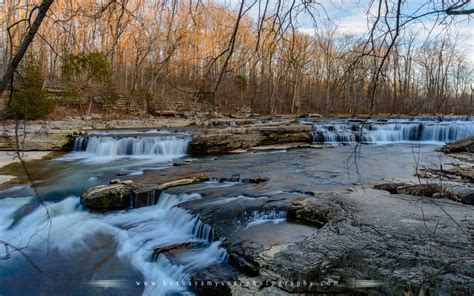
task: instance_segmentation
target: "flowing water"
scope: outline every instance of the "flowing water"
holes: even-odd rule
[[[358,142],[379,144],[394,143],[420,142],[424,143],[439,144],[459,140],[474,134],[474,123],[471,117],[455,117],[442,119],[426,117],[424,118],[413,118],[405,119],[401,118],[391,119],[354,120],[335,120],[327,122],[314,121],[313,132],[314,142],[323,143],[354,143]]]
[[[212,229],[186,210],[176,206],[183,202],[200,198],[200,194],[188,194],[172,195],[162,192],[155,205],[107,214],[90,213],[80,205],[78,195],[91,186],[107,182],[118,172],[130,175],[136,175],[146,169],[150,170],[163,169],[169,166],[172,160],[186,155],[189,138],[185,135],[159,135],[148,133],[133,136],[115,131],[109,135],[93,134],[76,140],[73,152],[40,166],[42,179],[38,188],[46,202],[39,207],[28,186],[19,186],[1,191],[0,210],[0,237],[12,245],[6,254],[11,257],[0,270],[2,293],[15,294],[61,291],[83,294],[89,294],[98,288],[117,287],[134,294],[155,295],[186,291],[185,286],[175,284],[189,281],[188,273],[226,259],[226,251],[219,247],[220,242],[214,240]],[[153,249],[188,242],[199,243],[199,249],[181,255],[181,264],[175,265],[163,255],[153,258]],[[73,278],[65,280],[58,273],[61,260],[79,263],[74,257],[89,254],[90,265],[82,268],[67,266],[76,272]],[[119,276],[120,280],[109,280],[114,274],[115,265],[126,271]],[[11,282],[26,277],[30,284],[19,287]],[[12,248],[21,246],[27,257]],[[37,265],[43,271],[36,274],[32,268]],[[47,274],[50,283],[46,286],[42,285]],[[100,273],[106,273],[103,281]],[[58,281],[50,281],[56,277]]]
[[[137,131],[129,130],[117,130],[110,133],[103,131],[98,131],[92,132],[86,137],[76,138],[73,148],[74,153],[69,155],[64,159],[83,159],[87,161],[91,161],[104,162],[122,157],[135,158],[152,158],[160,160],[167,160],[183,156],[187,153],[187,149],[190,139],[189,134],[184,132],[171,132],[156,130]]]
[[[0,193],[0,239],[12,245],[0,254],[10,259],[0,261],[0,293],[5,295],[62,294],[88,295],[97,293],[108,295],[156,295],[189,293],[187,285],[193,272],[219,262],[227,262],[227,253],[211,227],[180,205],[189,202],[212,205],[242,204],[283,192],[311,189],[343,189],[358,183],[367,184],[385,178],[413,178],[414,163],[432,165],[441,161],[442,156],[434,151],[442,143],[474,134],[472,118],[459,118],[435,122],[434,118],[384,120],[373,120],[368,124],[335,119],[329,122],[313,121],[315,142],[346,143],[358,142],[384,144],[363,147],[358,166],[350,165],[352,146],[345,146],[317,150],[305,149],[274,153],[259,152],[199,159],[196,166],[215,169],[227,176],[237,173],[253,172],[258,175],[267,175],[276,181],[256,185],[239,182],[220,182],[216,179],[184,188],[182,192],[163,192],[157,196],[150,192],[150,206],[107,213],[90,213],[79,204],[79,197],[86,189],[99,184],[106,184],[118,174],[122,176],[137,176],[149,171],[167,170],[175,159],[186,157],[191,134],[185,132],[155,130],[137,131],[97,131],[76,140],[73,151],[61,157],[47,161],[32,162],[30,167],[38,183],[37,188],[44,200],[44,205],[39,205],[28,185],[5,188]],[[251,211],[241,223],[244,236],[259,236],[270,243],[282,233],[293,234],[295,229],[286,224],[285,211]],[[184,243],[192,245],[174,256],[154,255],[154,249]],[[311,229],[302,227],[302,233],[311,234]]]

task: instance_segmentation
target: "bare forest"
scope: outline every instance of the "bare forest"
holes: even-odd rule
[[[86,110],[96,106],[144,112],[157,116],[164,111],[197,111],[227,113],[252,112],[262,114],[300,114],[307,113],[334,114],[470,114],[473,110],[472,100],[473,66],[467,57],[462,38],[451,30],[447,15],[460,11],[443,10],[445,19],[438,23],[443,33],[423,34],[400,21],[415,22],[416,15],[401,17],[399,1],[375,1],[369,9],[376,12],[368,16],[368,32],[364,34],[351,34],[339,29],[336,22],[326,21],[325,7],[332,3],[305,1],[199,1],[123,0],[119,1],[57,0],[51,2],[48,12],[16,70],[14,88],[25,89],[37,87],[47,93],[32,93],[45,99],[41,103],[47,110],[30,110],[31,118],[47,115],[55,105]],[[1,1],[0,68],[2,74],[30,28],[40,1],[24,0],[20,1]],[[27,99],[18,94],[13,103],[20,115],[24,113],[20,107]],[[312,26],[314,30],[300,30],[304,22]]]
[[[0,0],[0,295],[474,295],[474,0]]]

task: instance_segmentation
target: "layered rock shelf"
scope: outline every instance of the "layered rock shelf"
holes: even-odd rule
[[[229,152],[238,149],[245,149],[256,146],[267,145],[281,144],[299,142],[311,143],[313,139],[311,125],[297,124],[285,125],[269,126],[261,125],[242,127],[219,129],[201,129],[193,134],[193,138],[190,144],[190,153],[195,155],[216,154]]]

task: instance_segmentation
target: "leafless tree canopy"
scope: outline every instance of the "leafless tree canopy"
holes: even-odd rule
[[[365,113],[461,113],[472,112],[472,98],[473,66],[467,61],[461,37],[446,29],[442,34],[430,33],[433,26],[449,27],[455,20],[467,20],[474,11],[470,0],[428,0],[415,3],[399,0],[374,0],[367,3],[369,35],[348,34],[334,26],[323,25],[321,21],[328,18],[326,8],[330,3],[301,0],[184,1],[144,0],[114,0],[102,1],[82,0],[30,1],[1,1],[0,68],[3,74],[0,91],[4,90],[23,56],[27,55],[40,63],[45,76],[49,82],[62,82],[65,56],[96,52],[104,55],[112,70],[111,82],[126,105],[143,107],[145,103],[163,109],[171,109],[184,105],[192,109],[213,110],[223,112],[236,112],[243,108],[262,113],[307,113],[311,112],[356,114]],[[305,33],[300,28],[309,23],[314,26],[314,34]],[[81,87],[81,98],[90,95],[90,88]],[[420,34],[420,27],[412,24],[424,24],[424,32]]]

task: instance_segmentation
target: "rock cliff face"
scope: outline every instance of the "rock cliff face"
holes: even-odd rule
[[[216,154],[225,153],[237,149],[245,149],[251,147],[262,145],[267,145],[300,142],[312,142],[312,134],[310,125],[295,124],[284,126],[255,126],[219,129],[215,128],[197,131],[193,135],[193,139],[190,144],[190,153],[195,155]]]

